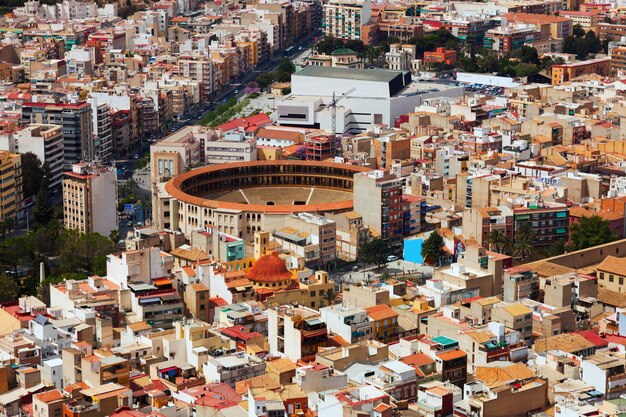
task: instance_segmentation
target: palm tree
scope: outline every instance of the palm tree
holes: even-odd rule
[[[532,246],[532,241],[524,240],[516,240],[513,249],[513,254],[514,258],[524,260],[530,258],[534,253],[535,249],[533,245]]]
[[[495,250],[496,252],[501,253],[506,250],[509,245],[509,241],[506,235],[502,231],[497,229],[492,229],[488,237],[489,246],[491,250]]]
[[[323,293],[322,298],[322,299],[326,301],[329,306],[335,304],[338,298],[339,293],[334,289],[333,288],[329,288]]]
[[[515,233],[515,240],[516,242],[520,240],[526,241],[532,243],[536,236],[535,232],[532,227],[530,223],[523,223]]]

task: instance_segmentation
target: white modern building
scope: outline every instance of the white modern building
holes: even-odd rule
[[[14,134],[14,152],[19,153],[32,153],[36,155],[42,163],[47,166],[49,175],[48,184],[50,189],[59,189],[63,178],[63,167],[64,155],[63,136],[61,127],[57,125],[45,124],[31,124]]]
[[[117,176],[114,170],[92,164],[81,163],[74,164],[71,172],[66,172],[63,182],[63,194],[64,226],[68,229],[75,229],[82,233],[95,232],[107,236],[114,230],[118,230],[117,201]]]
[[[326,324],[329,331],[340,336],[350,344],[356,343],[365,340],[371,340],[373,336],[372,322],[369,321],[367,311],[360,308],[349,308],[342,306],[329,306],[320,309],[321,318]]]
[[[437,96],[448,97],[457,97],[463,95],[463,88],[441,84],[412,82],[411,73],[380,69],[354,69],[311,66],[307,67],[292,75],[292,93],[277,103],[277,121],[280,125],[318,128],[332,131],[334,111],[336,133],[360,133],[372,130],[375,125],[384,124],[391,127],[395,119],[403,114],[411,113],[424,99]],[[336,103],[333,111],[333,95]]]

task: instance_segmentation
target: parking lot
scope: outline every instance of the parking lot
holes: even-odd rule
[[[463,87],[464,91],[481,93],[489,95],[504,95],[504,87],[493,86],[487,85],[458,82],[458,85]]]

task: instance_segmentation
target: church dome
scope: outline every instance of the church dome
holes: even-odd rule
[[[262,256],[256,261],[251,269],[247,272],[247,276],[251,281],[258,282],[280,282],[291,279],[292,275],[286,267],[286,262],[279,257],[277,253],[273,253],[271,254]]]

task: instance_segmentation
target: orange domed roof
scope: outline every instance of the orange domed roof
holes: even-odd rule
[[[292,275],[288,270],[286,266],[286,262],[277,255],[277,253],[274,253],[262,256],[256,261],[251,269],[247,272],[247,276],[250,280],[258,282],[276,282],[291,279]]]

